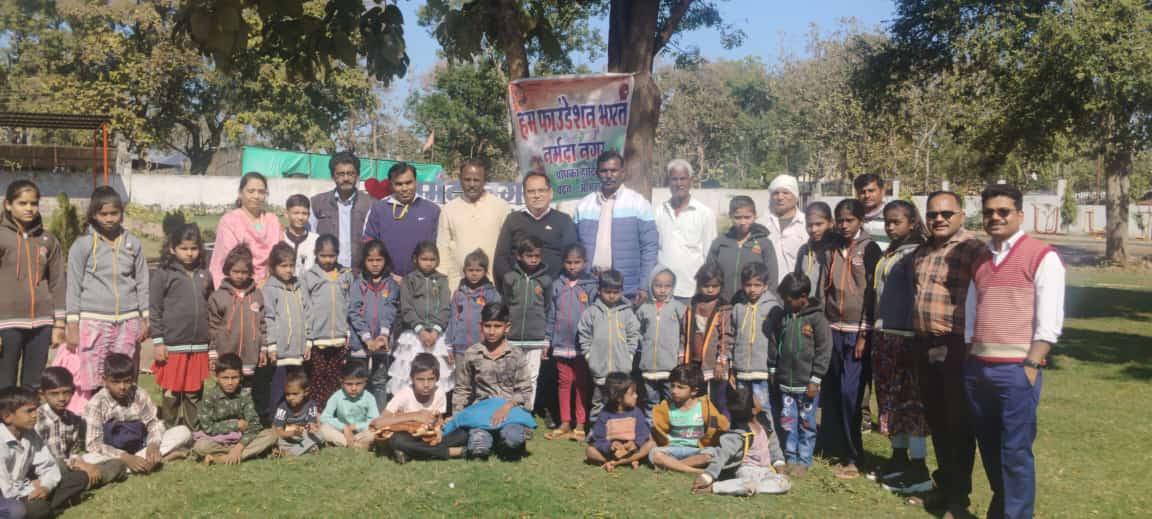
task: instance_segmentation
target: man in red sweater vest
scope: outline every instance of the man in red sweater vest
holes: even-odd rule
[[[967,294],[965,340],[970,350],[964,366],[965,387],[982,460],[994,495],[987,512],[990,518],[1029,518],[1033,516],[1035,493],[1035,473],[1032,446],[1036,433],[1036,415],[1045,358],[1061,333],[1065,284],[1065,267],[1052,247],[1019,230],[1023,219],[1021,192],[1013,186],[993,185],[984,190],[981,196],[983,226],[991,238],[987,253],[974,265],[972,283]]]

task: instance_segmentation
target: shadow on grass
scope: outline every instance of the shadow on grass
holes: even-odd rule
[[[1152,293],[1145,291],[1098,287],[1068,286],[1066,290],[1066,313],[1069,318],[1121,318],[1145,322],[1152,321]]]
[[[1148,336],[1070,328],[1066,328],[1054,353],[1083,361],[1115,366],[1126,365],[1120,372],[1125,377],[1147,380],[1152,379],[1152,342]],[[1050,359],[1050,369],[1062,369],[1057,359]]]

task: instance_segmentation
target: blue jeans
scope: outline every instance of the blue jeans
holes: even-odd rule
[[[854,359],[854,349],[858,333],[832,330],[833,348],[829,369],[822,385],[820,398],[823,411],[818,434],[818,442],[826,455],[840,458],[841,464],[855,463],[859,458],[863,450],[861,432],[864,366],[867,362],[866,358]]]
[[[494,438],[492,432],[481,429],[471,429],[468,435],[467,449],[470,457],[484,458],[491,453],[494,446]],[[509,450],[517,450],[523,448],[527,440],[528,430],[524,425],[514,423],[505,425],[497,431],[500,446]]]
[[[1032,444],[1036,435],[1036,416],[1043,377],[1038,373],[1034,384],[1029,383],[1023,366],[1017,363],[992,363],[969,357],[964,364],[965,389],[981,457],[993,494],[987,516],[1011,519],[1032,517],[1035,497],[1035,470]]]
[[[819,396],[809,399],[804,392],[786,392],[772,387],[773,409],[777,411],[774,416],[783,445],[785,460],[790,465],[800,465],[807,466],[811,464],[818,431],[816,413],[819,406]]]

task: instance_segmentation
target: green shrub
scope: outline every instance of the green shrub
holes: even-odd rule
[[[1065,190],[1061,202],[1060,214],[1061,227],[1066,228],[1076,222],[1078,214],[1078,207],[1070,185]]]
[[[70,202],[69,197],[61,191],[56,197],[57,208],[47,223],[47,229],[60,243],[63,251],[67,254],[72,244],[81,232],[80,218],[76,209]]]

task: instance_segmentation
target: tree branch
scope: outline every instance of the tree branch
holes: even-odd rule
[[[675,33],[682,19],[688,10],[694,0],[680,0],[680,2],[672,8],[670,13],[663,26],[659,31],[657,35],[654,47],[654,54],[659,54]]]

